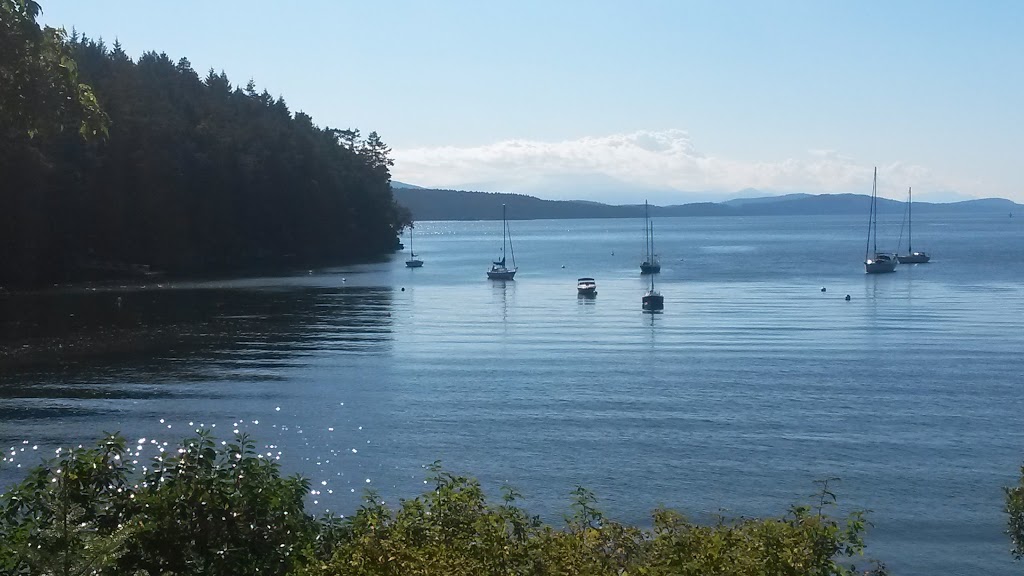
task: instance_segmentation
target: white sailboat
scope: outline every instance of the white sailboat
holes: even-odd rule
[[[908,254],[896,256],[900,264],[913,264],[928,263],[931,257],[926,253],[913,251],[912,244],[912,189],[908,187],[907,223],[908,225]]]
[[[416,255],[413,250],[413,241],[412,243],[413,229],[410,225],[409,232],[409,238],[410,258],[406,260],[405,265],[410,268],[415,268],[422,267],[424,262],[420,259]]]
[[[877,168],[875,168],[869,217],[869,225],[864,264],[866,273],[870,274],[894,272],[897,265],[897,260],[894,254],[878,252],[877,247]]]
[[[515,262],[514,251],[512,247],[511,237],[506,215],[506,205],[503,203],[503,226],[502,230],[503,236],[502,255],[500,261],[492,261],[492,267],[487,273],[488,278],[494,280],[513,280],[517,269]],[[512,268],[506,266],[506,242],[508,246],[512,261]]]
[[[648,203],[645,199],[645,260],[640,264],[641,274],[652,274],[659,273],[661,269],[660,263],[657,258],[654,252],[653,227],[649,215],[649,208]]]

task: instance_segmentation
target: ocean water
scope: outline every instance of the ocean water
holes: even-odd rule
[[[675,507],[693,518],[782,514],[792,504],[809,502],[819,480],[833,477],[841,514],[857,508],[870,510],[869,553],[899,574],[1010,574],[1019,571],[1010,559],[1001,488],[1016,481],[1024,450],[1024,225],[1004,214],[956,217],[926,215],[915,219],[915,248],[933,254],[931,264],[902,266],[892,275],[863,274],[866,217],[655,218],[656,247],[664,267],[654,281],[666,300],[663,314],[641,314],[643,223],[638,220],[511,221],[518,274],[514,282],[488,282],[484,272],[501,247],[501,222],[421,222],[413,240],[425,267],[406,270],[403,252],[386,262],[269,278],[65,287],[42,293],[0,295],[0,479],[7,483],[59,446],[90,442],[107,430],[145,439],[140,461],[157,453],[152,441],[172,443],[200,426],[225,437],[237,429],[252,434],[268,456],[314,480],[311,509],[354,512],[368,486],[392,503],[423,491],[424,466],[440,459],[447,469],[476,476],[496,499],[504,482],[524,493],[523,506],[556,523],[568,509],[570,491],[579,484],[596,492],[601,507],[616,520],[645,524],[656,506]],[[578,299],[574,281],[582,275],[597,278],[597,298]],[[879,248],[894,249],[900,223],[883,220]]]

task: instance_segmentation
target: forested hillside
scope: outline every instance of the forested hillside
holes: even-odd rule
[[[233,85],[224,72],[199,75],[185,58],[174,61],[166,54],[148,51],[134,62],[118,45],[40,27],[34,22],[40,6],[27,0],[3,0],[3,21],[0,31],[0,203],[0,285],[31,285],[150,270],[184,274],[299,267],[372,258],[391,250],[409,215],[392,200],[389,149],[374,131],[363,139],[359,131],[317,127],[309,115],[291,111],[283,98],[256,90],[253,80],[243,87]]]
[[[502,204],[507,205],[509,219],[634,218],[643,218],[644,204],[609,205],[590,201],[547,200],[520,194],[396,187],[394,191],[395,199],[410,211],[414,220],[489,220],[502,218]],[[810,216],[867,215],[871,200],[870,196],[855,194],[801,194],[785,196],[741,199],[717,203],[703,202],[665,206],[650,205],[649,212],[655,217],[728,216]],[[1009,200],[991,198],[948,203],[914,202],[914,213],[971,214],[1010,214],[1023,208]],[[906,202],[880,198],[878,202],[882,213],[901,215],[906,211]]]

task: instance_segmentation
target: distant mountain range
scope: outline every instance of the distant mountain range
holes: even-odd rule
[[[391,184],[394,189],[400,189],[398,188],[407,189],[418,189],[416,190],[424,189],[423,187],[411,184],[401,182],[394,180],[392,180]]]
[[[508,218],[517,220],[595,218],[626,218],[643,217],[643,205],[612,205],[586,201],[547,200],[520,194],[428,189],[392,182],[396,201],[412,211],[414,220],[500,220],[502,203],[508,206]],[[788,194],[790,195],[733,199],[723,202],[706,202],[650,207],[651,215],[663,217],[692,216],[825,215],[867,215],[871,196],[858,194]],[[990,198],[947,203],[914,202],[914,214],[935,213],[1007,213],[1022,212],[1023,206],[1006,199]],[[903,213],[905,202],[879,198],[879,212]]]

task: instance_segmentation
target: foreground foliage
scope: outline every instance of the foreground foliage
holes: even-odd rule
[[[34,0],[0,0],[0,145],[40,137],[50,137],[65,130],[76,131],[83,137],[93,137],[106,133],[106,118],[100,109],[91,88],[78,80],[77,67],[63,31],[49,27],[41,28],[34,22],[42,8]]]
[[[50,574],[213,574],[287,574],[315,535],[317,524],[304,510],[303,500],[309,484],[299,477],[281,478],[277,464],[256,454],[251,441],[244,436],[218,446],[206,432],[181,444],[177,451],[153,459],[152,466],[137,471],[123,437],[108,436],[96,448],[72,450],[51,463],[33,469],[26,480],[0,497],[0,567],[5,573]]]
[[[1005,488],[1005,511],[1008,516],[1008,527],[1007,532],[1011,539],[1012,546],[1011,552],[1016,560],[1024,559],[1024,466],[1021,466],[1021,477],[1017,485]]]
[[[443,471],[436,463],[431,469],[432,490],[391,509],[369,492],[364,505],[351,518],[315,518],[303,509],[309,483],[298,476],[282,478],[277,462],[257,453],[251,440],[241,434],[232,442],[217,442],[204,431],[140,467],[123,437],[109,436],[92,448],[75,448],[30,471],[26,479],[0,496],[0,573],[35,575],[129,574],[162,575],[296,574],[305,576],[476,575],[844,575],[858,573],[847,559],[863,553],[865,521],[858,512],[842,523],[823,512],[832,497],[826,485],[816,507],[797,506],[782,518],[749,519],[699,526],[671,510],[656,510],[650,530],[621,524],[602,516],[590,491],[576,489],[571,514],[561,528],[548,525],[515,504],[519,494],[506,488],[501,504],[489,503],[477,481]],[[879,566],[869,573],[885,574]]]

